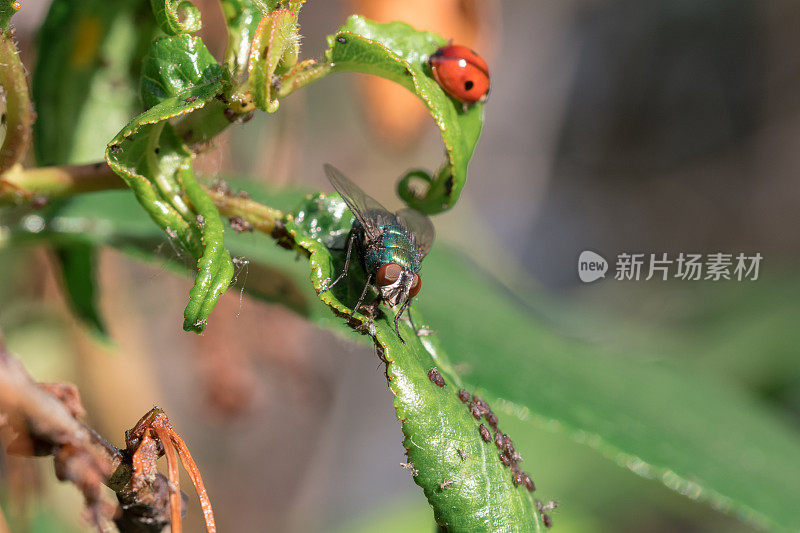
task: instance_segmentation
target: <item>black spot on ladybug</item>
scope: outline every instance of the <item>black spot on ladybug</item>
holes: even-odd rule
[[[429,380],[435,384],[440,387],[445,387],[445,382],[443,378],[439,373],[437,368],[435,367],[428,371],[428,376]]]
[[[474,86],[474,82],[470,80],[469,80],[465,82],[464,86],[465,90],[470,91]]]
[[[347,43],[347,39],[346,38],[342,36],[338,36],[336,40],[337,40],[337,42],[341,44],[345,44]]]
[[[458,396],[461,401],[465,403],[469,401],[470,399],[470,395],[466,390],[462,389],[458,391]]]
[[[479,432],[480,434],[482,439],[486,442],[490,442],[492,439],[490,432],[486,427],[484,424],[480,424],[479,428]]]

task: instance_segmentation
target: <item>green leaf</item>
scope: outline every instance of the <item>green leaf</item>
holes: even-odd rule
[[[225,54],[225,66],[232,80],[239,82],[245,81],[240,78],[246,75],[251,47],[250,45],[262,16],[262,14],[250,0],[221,0],[221,5],[225,18],[228,31],[228,42]]]
[[[274,94],[273,78],[277,74],[281,74],[296,64],[299,53],[299,41],[297,26],[298,10],[280,9],[270,13],[263,18],[259,24],[252,42],[249,66],[249,79],[252,90],[253,101],[256,106],[271,113],[276,111],[279,103]]]
[[[142,93],[145,103],[153,106],[130,122],[108,145],[105,156],[111,168],[126,181],[150,216],[169,236],[198,260],[198,271],[184,315],[184,330],[200,332],[204,329],[208,316],[221,295],[227,288],[234,272],[230,256],[223,246],[223,230],[216,208],[195,180],[191,166],[192,153],[177,136],[167,121],[202,108],[222,91],[221,67],[216,63],[199,38],[180,35],[155,40],[145,62]]]
[[[8,0],[0,0],[0,32],[5,33],[9,30],[10,20],[13,16],[21,7],[19,0],[12,1]]]
[[[26,154],[30,145],[31,129],[34,116],[30,101],[26,76],[25,68],[21,61],[12,35],[8,32],[0,32],[0,92],[0,98],[4,99],[2,112],[4,134],[0,150],[0,189],[4,184],[1,178],[3,174],[22,160]]]
[[[97,301],[95,277],[96,269],[96,248],[86,243],[77,243],[70,246],[56,247],[56,255],[61,265],[62,277],[70,305],[77,316],[92,332],[103,340],[108,341],[108,337],[106,329],[100,314],[97,309]]]
[[[783,418],[742,390],[705,373],[695,364],[667,364],[639,353],[629,357],[552,332],[526,303],[544,298],[521,287],[509,288],[471,263],[468,257],[439,242],[422,264],[423,288],[412,311],[415,323],[436,330],[437,336],[423,337],[440,343],[464,379],[488,399],[502,420],[512,415],[538,427],[559,430],[596,449],[638,475],[655,479],[675,491],[762,526],[780,530],[800,530],[800,511],[795,500],[800,491],[800,437],[793,422]],[[138,216],[124,192],[112,192],[72,199],[49,218],[44,232],[33,234],[22,231],[23,226],[10,224],[9,245],[24,239],[86,239],[152,257],[158,241],[153,226]],[[227,247],[250,260],[246,289],[272,301],[279,301],[319,324],[353,337],[318,299],[308,283],[306,264],[257,234],[227,235]],[[420,398],[441,400],[457,431],[464,426],[449,394],[460,383],[434,345],[425,356],[405,323],[403,331],[414,357],[399,351],[384,329],[392,316],[379,318],[376,333],[388,349],[398,408],[405,409],[405,398],[418,392]],[[350,223],[341,204],[325,212],[315,209],[317,225],[311,235],[331,245],[342,239]],[[342,267],[341,251],[328,258],[320,245],[306,243],[315,255],[312,275],[317,283]],[[344,311],[360,286],[356,267],[346,285],[322,296]],[[412,446],[414,459],[434,473],[450,473],[445,465],[430,465],[444,456]],[[448,387],[438,391],[417,374],[429,365],[437,365]],[[293,195],[260,194],[250,185],[252,196],[286,210],[293,204]],[[404,432],[423,431],[427,418],[412,418]],[[548,458],[526,456],[524,464],[535,477],[536,467]],[[295,217],[295,226],[313,228],[306,217]],[[429,487],[437,478],[428,474],[423,481]],[[261,281],[258,270],[266,268],[266,277]],[[465,443],[475,446],[467,433]],[[569,513],[568,503],[560,513]]]
[[[484,441],[479,432],[480,422],[474,418],[467,403],[459,399],[459,390],[464,387],[432,332],[418,337],[410,323],[403,322],[400,331],[406,342],[402,343],[396,334],[393,323],[395,310],[385,309],[370,325],[363,316],[356,315],[351,319],[372,336],[379,354],[386,362],[386,373],[390,389],[394,394],[394,406],[405,436],[404,444],[409,461],[418,472],[413,480],[423,488],[439,525],[454,531],[539,531],[541,526],[534,498],[524,486],[514,486],[512,469],[502,463],[494,440]],[[319,291],[337,277],[343,266],[342,253],[335,258],[328,249],[349,230],[353,218],[338,196],[315,195],[303,203],[300,208],[287,218],[286,228],[299,246],[308,252],[314,288]],[[338,314],[349,316],[365,284],[364,276],[353,272],[332,290],[321,293],[320,298]],[[429,374],[434,368],[445,378],[444,386],[436,385]],[[412,313],[416,320],[422,320],[412,304]],[[485,420],[485,429],[489,435],[489,422]]]
[[[32,81],[33,97],[40,119],[34,123],[34,149],[39,165],[74,164],[94,162],[103,157],[105,144],[139,109],[136,86],[130,73],[138,70],[155,28],[148,10],[137,0],[88,0],[77,2],[70,0],[54,0],[38,35],[38,58]]]
[[[144,61],[141,82],[141,97],[145,108],[150,108],[166,99],[182,96],[186,99],[198,95],[184,94],[197,87],[215,88],[215,94],[220,91],[224,73],[222,68],[216,61],[199,37],[183,35],[172,37],[162,37],[154,40]],[[185,106],[180,106],[180,110],[185,113]]]
[[[406,175],[398,186],[399,195],[409,206],[429,214],[439,213],[452,207],[456,202],[466,181],[467,167],[481,132],[484,113],[483,104],[479,103],[464,109],[461,103],[448,96],[433,78],[427,65],[427,59],[438,48],[446,44],[446,39],[434,33],[419,31],[405,23],[395,22],[384,24],[374,22],[359,16],[351,16],[336,34],[328,37],[329,48],[324,55],[336,72],[359,72],[376,75],[393,81],[407,88],[423,101],[439,127],[447,152],[447,162],[432,176],[423,171],[414,171]],[[429,189],[423,194],[417,194],[410,184],[415,180],[424,181]]]
[[[162,31],[168,35],[173,36],[186,33],[192,33],[200,30],[202,26],[200,10],[189,0],[151,0],[151,6],[156,19]]]

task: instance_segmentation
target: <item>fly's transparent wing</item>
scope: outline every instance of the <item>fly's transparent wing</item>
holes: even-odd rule
[[[359,187],[330,164],[325,164],[324,168],[327,176],[334,188],[341,196],[355,216],[359,220],[370,238],[378,238],[378,227],[394,221],[394,216],[376,200],[369,196]]]
[[[430,218],[418,211],[410,208],[405,208],[396,213],[397,220],[415,235],[415,239],[417,247],[423,257],[428,254],[432,246],[435,236],[435,230]]]

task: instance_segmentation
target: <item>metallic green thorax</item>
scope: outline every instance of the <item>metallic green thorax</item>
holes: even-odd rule
[[[387,263],[395,263],[414,273],[418,273],[420,266],[420,258],[409,231],[401,226],[389,225],[380,227],[381,233],[380,240],[370,246],[363,239],[359,239],[362,244],[361,256],[366,273],[375,273],[383,265]],[[361,230],[358,223],[353,229]]]

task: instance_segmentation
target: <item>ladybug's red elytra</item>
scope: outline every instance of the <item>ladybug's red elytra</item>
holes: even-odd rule
[[[464,104],[472,104],[485,101],[490,88],[490,81],[488,65],[483,58],[466,46],[451,44],[440,48],[430,56],[428,62],[433,76],[445,92]]]

